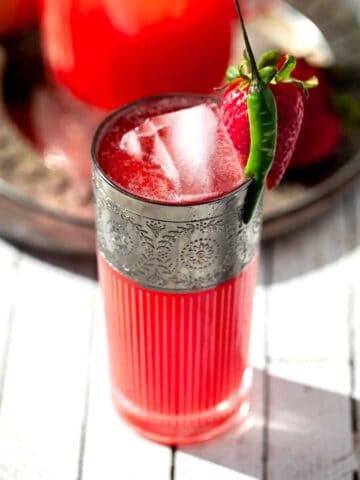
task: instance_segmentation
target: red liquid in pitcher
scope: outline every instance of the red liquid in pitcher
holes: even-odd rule
[[[247,395],[251,382],[251,371],[248,367],[248,356],[252,303],[257,271],[257,255],[237,277],[208,290],[180,293],[170,293],[147,289],[128,279],[110,266],[99,251],[99,270],[104,299],[109,341],[113,399],[120,413],[146,437],[168,444],[193,442],[211,437],[225,429],[238,413],[246,415],[248,407]],[[244,181],[238,154],[234,149],[221,120],[217,105],[210,100],[201,104],[190,99],[185,106],[174,97],[135,107],[124,116],[114,116],[99,140],[97,154],[99,164],[112,181],[131,193],[149,200],[174,204],[200,203],[229,193]],[[208,250],[197,247],[194,252],[206,261],[211,261]]]
[[[87,103],[106,109],[112,109],[143,96],[172,91],[209,93],[223,81],[230,54],[232,7],[231,0],[39,0],[43,46],[46,59],[54,78],[74,95]]]

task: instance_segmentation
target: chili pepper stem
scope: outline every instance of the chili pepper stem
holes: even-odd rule
[[[240,7],[239,0],[234,0],[236,9],[239,17],[244,38],[246,50],[248,54],[251,66],[252,74],[252,78],[251,83],[253,87],[259,89],[264,88],[265,85],[261,78],[258,70],[256,61],[254,53],[251,46],[247,31],[242,13]]]

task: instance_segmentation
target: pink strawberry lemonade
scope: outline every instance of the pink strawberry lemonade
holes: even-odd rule
[[[257,271],[257,254],[243,271],[230,281],[206,290],[176,293],[153,290],[143,287],[117,271],[106,261],[102,253],[98,252],[99,272],[103,292],[107,325],[113,398],[118,411],[138,430],[150,439],[168,444],[188,443],[212,437],[227,428],[239,414],[245,416],[248,409],[248,393],[251,382],[251,371],[248,367],[248,356],[252,303]],[[219,109],[215,101],[199,97],[180,98],[171,96],[137,103],[124,114],[114,114],[98,140],[96,154],[98,163],[108,178],[117,186],[131,194],[153,202],[172,205],[197,204],[218,198],[236,189],[245,180],[239,158],[220,118]],[[199,250],[198,255],[207,255]]]

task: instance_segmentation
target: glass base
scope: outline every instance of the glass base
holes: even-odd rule
[[[122,396],[117,392],[113,392],[113,400],[116,410],[126,422],[140,434],[151,441],[167,445],[180,445],[197,443],[209,440],[223,433],[229,429],[235,424],[243,422],[247,417],[249,410],[249,390],[245,391],[242,387],[233,396],[217,405],[213,408],[208,410],[192,414],[174,415],[163,414],[156,412],[149,412],[137,407]]]

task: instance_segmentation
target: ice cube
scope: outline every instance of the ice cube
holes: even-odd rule
[[[228,192],[239,186],[243,179],[243,174],[238,155],[221,120],[220,110],[216,104],[210,102],[167,113],[148,117],[137,126],[123,135],[118,141],[118,147],[121,154],[116,167],[112,169],[116,181],[125,188],[137,194],[153,200],[163,200],[182,203],[197,202],[213,198]],[[166,195],[166,188],[169,188],[169,195]],[[161,189],[156,187],[159,182]]]
[[[166,176],[175,186],[176,192],[179,188],[179,174],[169,150],[169,146],[163,137],[163,130],[167,128],[167,124],[162,124],[161,116],[148,119],[134,129],[126,133],[120,140],[120,149],[128,153],[135,159],[142,159],[160,166]]]
[[[219,117],[216,136],[216,149],[212,157],[212,166],[214,179],[212,195],[215,196],[219,196],[228,193],[238,187],[245,180],[245,176],[241,161],[240,160],[240,154],[235,148],[230,138],[225,126]]]
[[[168,149],[173,160],[174,165],[178,173],[180,188],[178,193],[181,197],[206,194],[212,190],[213,182],[213,175],[211,169],[211,162],[212,156],[216,148],[216,140],[217,120],[213,110],[205,105],[197,106],[154,118],[153,121],[160,124],[163,122],[168,125],[164,131],[163,139]]]

